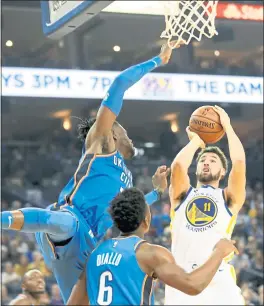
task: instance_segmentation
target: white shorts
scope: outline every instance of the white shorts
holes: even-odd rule
[[[205,288],[203,292],[195,296],[191,296],[184,293],[171,287],[167,286],[165,288],[165,305],[223,305],[235,305],[239,306],[241,305],[245,306],[245,302],[240,289],[236,284],[234,269],[232,266],[228,265],[223,271],[218,272],[207,288]]]

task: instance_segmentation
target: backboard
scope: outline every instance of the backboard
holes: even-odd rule
[[[97,1],[93,0],[77,1],[58,1],[50,0],[48,1],[41,1],[42,18],[42,22],[43,30],[44,34],[50,38],[55,39],[59,39],[64,36],[73,31],[89,20],[114,1]]]

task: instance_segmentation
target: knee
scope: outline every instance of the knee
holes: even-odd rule
[[[73,230],[76,230],[77,225],[77,221],[76,217],[71,214],[67,212],[57,212],[47,211],[47,225],[52,226],[56,226],[58,229],[59,230],[63,232],[69,232]]]

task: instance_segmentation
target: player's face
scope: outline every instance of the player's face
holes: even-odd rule
[[[218,181],[223,178],[225,174],[225,170],[222,165],[222,163],[218,155],[217,154],[208,152],[209,153],[204,153],[200,158],[197,165],[197,169],[196,173],[198,181],[202,183],[209,183],[214,181]]]
[[[117,124],[116,124],[114,133],[116,136],[116,142],[118,151],[123,155],[124,159],[130,159],[134,156],[135,152],[135,151],[132,140],[128,137],[127,132],[121,125]]]
[[[31,293],[43,293],[45,290],[45,281],[43,276],[41,272],[37,270],[31,270],[33,271],[29,271],[26,276],[23,284],[22,287],[24,289]]]

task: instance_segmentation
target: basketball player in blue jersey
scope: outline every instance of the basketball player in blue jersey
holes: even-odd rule
[[[205,264],[191,273],[187,273],[177,265],[171,253],[165,248],[160,246],[147,243],[144,239],[144,234],[148,232],[150,226],[151,216],[149,206],[146,204],[143,193],[138,189],[134,188],[130,188],[125,190],[114,198],[110,205],[110,213],[114,223],[121,232],[119,237],[107,240],[99,245],[92,253],[88,260],[86,268],[73,290],[67,305],[154,305],[153,285],[155,280],[158,279],[169,285],[182,291],[190,295],[196,295],[203,291],[210,282],[220,266],[222,259],[234,251],[238,253],[233,241],[225,239],[220,240],[214,248],[210,257]]]
[[[84,141],[84,145],[81,159],[74,175],[59,195],[58,203],[51,205],[46,209],[26,208],[14,211],[6,211],[1,214],[2,228],[16,230],[29,233],[36,233],[36,239],[42,252],[46,264],[53,272],[61,291],[64,302],[68,300],[72,287],[77,281],[83,269],[87,257],[113,223],[107,211],[109,203],[121,190],[132,186],[132,176],[125,164],[125,159],[133,158],[134,152],[133,143],[128,137],[125,129],[115,120],[121,110],[125,92],[145,75],[157,67],[168,63],[172,52],[168,46],[164,44],[159,55],[146,62],[133,66],[122,72],[114,81],[110,87],[99,109],[96,119],[85,121],[80,127],[80,133]],[[154,190],[146,195],[146,200],[149,205],[158,200],[161,194],[167,187],[167,175],[169,170],[165,166],[158,169],[154,179]]]

